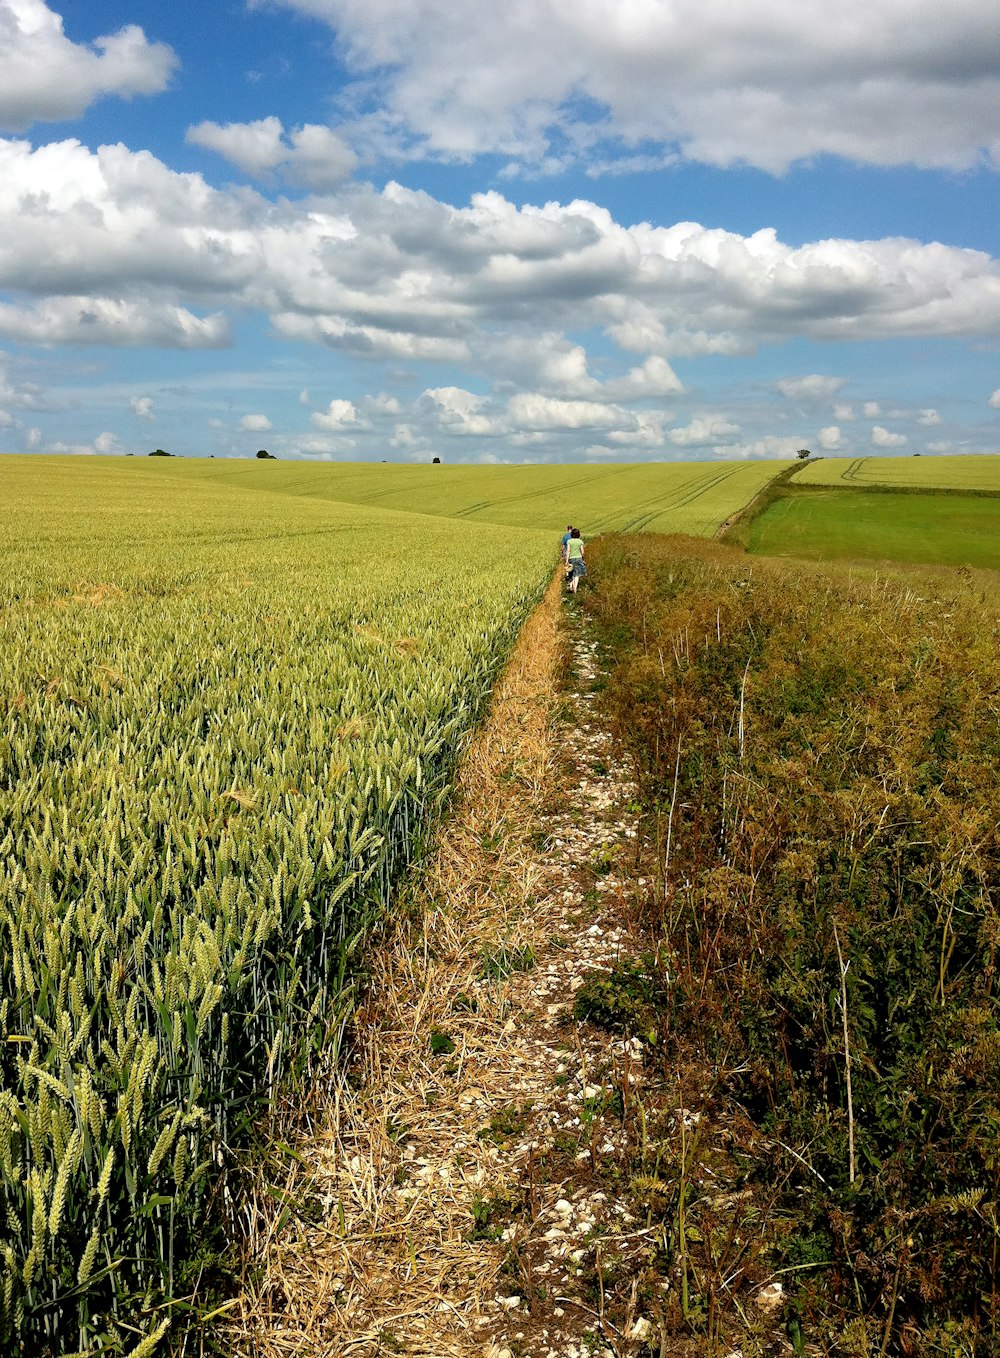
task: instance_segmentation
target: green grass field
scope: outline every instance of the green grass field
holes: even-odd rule
[[[859,488],[882,486],[905,489],[928,489],[961,490],[1000,493],[1000,455],[959,456],[823,458],[804,467],[795,474],[792,484],[806,486],[838,486]]]
[[[199,495],[198,486],[276,495],[299,501],[330,501],[463,519],[471,525],[491,524],[562,531],[568,521],[580,525],[585,538],[612,531],[651,531],[709,536],[754,498],[787,463],[780,462],[525,466],[471,466],[333,463],[208,459],[101,459],[73,460],[10,456],[0,459],[0,478],[43,492],[50,477],[61,487],[68,473],[60,468],[72,464],[71,479],[82,486],[136,488],[134,494],[154,509],[160,497]]]
[[[794,492],[778,499],[750,524],[749,551],[763,555],[807,558],[812,560],[859,559],[1000,569],[1000,497],[948,494],[838,493],[834,491]]]

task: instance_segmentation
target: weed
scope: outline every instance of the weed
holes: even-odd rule
[[[429,1038],[432,1055],[439,1056],[452,1054],[456,1049],[456,1045],[451,1035],[444,1031],[437,1029],[432,1029]]]
[[[497,1109],[487,1125],[479,1130],[477,1137],[481,1140],[489,1140],[499,1145],[523,1133],[527,1124],[525,1115],[516,1108]]]
[[[647,1041],[654,1042],[656,1038],[656,1015],[652,1004],[657,989],[644,962],[638,958],[618,963],[608,971],[590,974],[577,993],[573,1011],[575,1019],[609,1030],[640,1034]]]
[[[502,980],[516,972],[528,972],[535,966],[535,954],[530,944],[516,945],[509,943],[501,943],[495,946],[484,947],[480,953],[480,978],[486,980]]]
[[[667,1061],[685,1051],[716,1073],[715,1097],[761,1133],[744,1165],[769,1203],[769,1221],[795,1285],[795,1316],[804,1335],[830,1335],[836,1353],[992,1353],[1000,1330],[1000,1264],[995,1229],[1000,1136],[1000,1009],[996,986],[1000,930],[994,890],[1000,869],[1000,740],[993,714],[1000,685],[1000,611],[994,589],[976,596],[954,574],[875,576],[828,566],[755,560],[719,544],[632,539],[594,544],[593,586],[586,601],[608,643],[609,686],[600,700],[638,785],[644,853],[657,864],[655,882],[638,909],[660,948],[656,965],[631,962],[589,977],[576,998],[575,1015],[616,1032],[657,1032]],[[715,1294],[694,1257],[717,1248],[699,1188],[698,1124],[679,1111],[674,1128],[676,1183],[661,1191],[660,1151],[640,1109],[641,1165],[652,1210],[663,1211],[679,1263],[682,1319],[711,1327]]]

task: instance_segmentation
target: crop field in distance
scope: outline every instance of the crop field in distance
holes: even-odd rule
[[[259,488],[263,485],[283,495],[320,500],[332,500],[460,518],[475,524],[489,523],[562,532],[568,521],[580,525],[585,538],[601,533],[639,530],[709,536],[764,489],[787,462],[769,461],[747,462],[497,466],[372,464],[193,459],[159,460],[140,469],[170,479],[171,485],[198,480]]]
[[[1000,493],[1000,455],[960,455],[956,456],[823,458],[807,464],[795,473],[792,484],[806,486],[840,486],[861,489],[873,487],[889,487],[903,489],[935,489],[959,491],[980,491]]]

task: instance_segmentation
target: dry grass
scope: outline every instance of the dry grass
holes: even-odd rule
[[[531,831],[553,778],[556,675],[562,660],[558,582],[554,580],[545,600],[529,620],[495,695],[492,713],[464,760],[455,812],[407,907],[370,947],[371,981],[352,1027],[350,1078],[332,1071],[313,1091],[315,1107],[300,1111],[280,1135],[293,1141],[297,1158],[285,1184],[260,1192],[246,1208],[250,1249],[246,1286],[223,1342],[231,1353],[262,1358],[335,1354],[371,1355],[399,1350],[435,1357],[489,1353],[487,1309],[505,1288],[498,1275],[506,1251],[494,1240],[475,1238],[474,1206],[517,1192],[517,1171],[492,1138],[478,1136],[493,1112],[525,1097],[504,1054],[518,1020],[511,985],[483,960],[521,956],[544,940],[551,912]],[[299,1204],[290,1217],[280,1201]]]

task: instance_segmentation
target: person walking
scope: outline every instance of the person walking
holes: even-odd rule
[[[566,552],[567,545],[572,535],[573,527],[570,523],[567,528],[561,540],[561,553],[564,560]]]
[[[573,594],[577,592],[580,579],[586,574],[585,552],[583,540],[579,529],[573,527],[565,547],[564,561],[569,572],[568,590]]]

